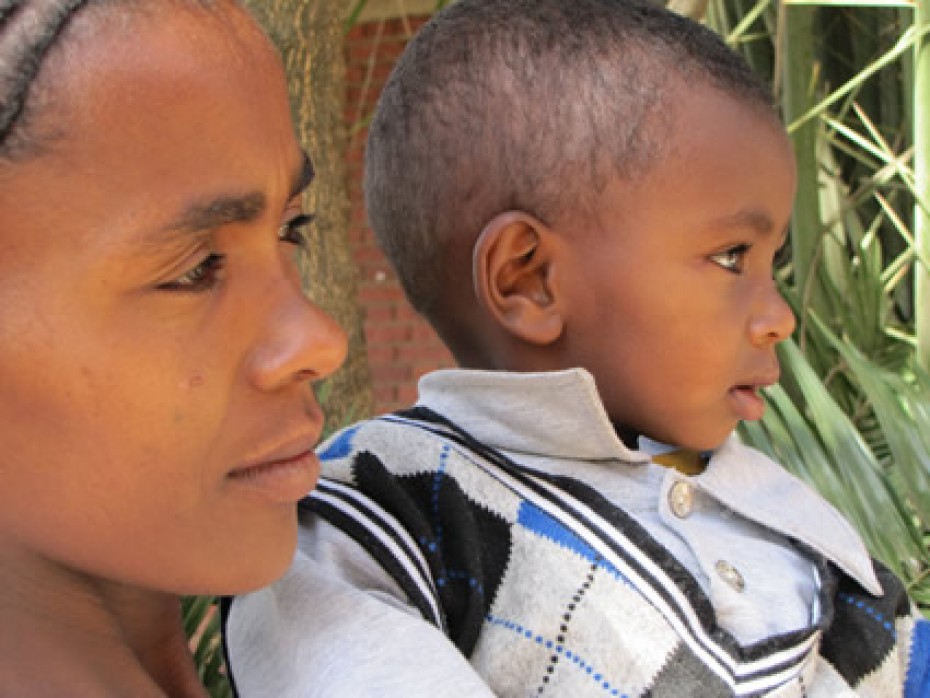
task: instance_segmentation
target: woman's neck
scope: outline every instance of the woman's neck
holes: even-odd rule
[[[178,597],[104,581],[6,546],[0,552],[0,679],[0,694],[26,697],[34,695],[117,696],[204,698],[205,694],[197,676],[184,636]]]

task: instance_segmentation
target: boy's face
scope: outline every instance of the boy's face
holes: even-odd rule
[[[568,244],[561,277],[571,306],[563,339],[571,362],[592,371],[609,414],[619,431],[630,430],[682,447],[706,449],[718,446],[741,420],[759,420],[765,407],[757,391],[779,379],[775,345],[789,336],[795,325],[790,309],[780,296],[772,277],[773,258],[783,242],[790,216],[795,186],[794,161],[788,139],[773,120],[709,87],[686,88],[677,100],[668,133],[667,155],[638,184],[614,180],[601,198],[598,223],[584,228],[556,225],[580,243]]]

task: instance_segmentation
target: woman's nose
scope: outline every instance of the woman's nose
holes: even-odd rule
[[[283,279],[272,294],[275,299],[262,319],[264,334],[249,359],[249,370],[253,384],[263,390],[274,390],[292,383],[314,381],[330,375],[343,363],[347,352],[347,337],[341,327],[321,309],[315,305],[291,282]]]

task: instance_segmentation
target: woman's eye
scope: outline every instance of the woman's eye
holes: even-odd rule
[[[314,218],[313,214],[300,214],[282,225],[277,234],[280,241],[299,246],[304,246],[306,242],[306,228],[312,222]]]
[[[159,284],[157,288],[161,290],[180,292],[189,292],[193,293],[206,291],[216,287],[225,264],[225,256],[218,254],[212,253],[196,266],[177,279]]]
[[[739,244],[711,256],[711,260],[722,268],[728,271],[739,275],[744,270],[745,257],[751,246],[747,244]]]

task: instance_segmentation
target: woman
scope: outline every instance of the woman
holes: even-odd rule
[[[302,295],[293,256],[306,220],[299,203],[313,171],[294,137],[282,68],[272,47],[249,16],[230,0],[66,1],[0,2],[0,446],[0,696],[202,696],[180,623],[178,594],[237,593],[266,584],[286,570],[296,542],[295,502],[315,484],[318,463],[312,453],[323,420],[309,383],[332,372],[344,358],[345,338],[336,325]]]

